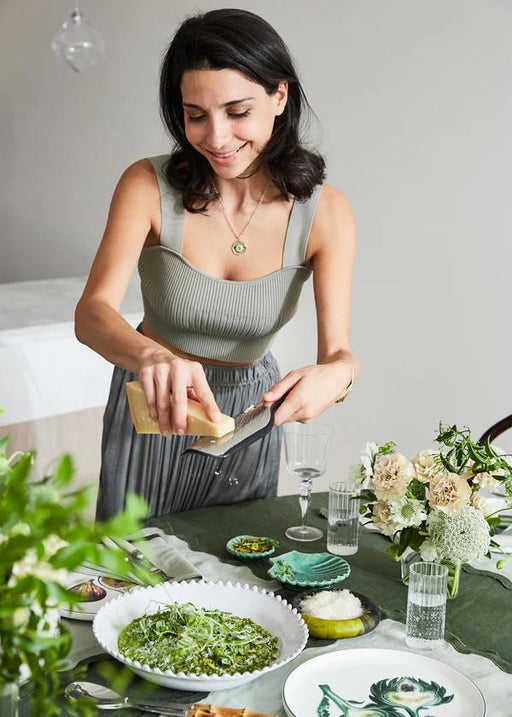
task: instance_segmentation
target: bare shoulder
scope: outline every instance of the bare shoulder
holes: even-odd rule
[[[315,218],[322,220],[332,221],[333,218],[351,220],[353,217],[352,209],[349,201],[345,195],[337,188],[327,183],[323,185],[318,204],[317,210]]]
[[[142,192],[150,192],[158,191],[158,186],[154,170],[148,159],[140,159],[128,166],[124,171],[119,179],[118,186],[124,189]]]
[[[152,218],[158,216],[159,210],[160,198],[158,184],[152,165],[147,159],[141,159],[128,166],[121,175],[114,192],[111,209],[115,212],[117,208],[124,212],[128,211],[132,214],[138,212]]]
[[[319,198],[308,244],[308,254],[311,259],[314,254],[323,249],[339,243],[353,245],[355,241],[355,224],[351,204],[345,195],[334,186],[326,183],[323,187]]]

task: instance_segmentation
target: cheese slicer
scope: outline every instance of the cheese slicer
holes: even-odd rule
[[[262,402],[254,406],[250,406],[240,414],[234,417],[235,425],[234,431],[218,438],[209,436],[202,437],[186,448],[182,453],[198,453],[215,458],[225,458],[240,450],[254,442],[259,440],[272,430],[274,426],[274,419],[275,413],[287,396],[288,392],[271,404]]]

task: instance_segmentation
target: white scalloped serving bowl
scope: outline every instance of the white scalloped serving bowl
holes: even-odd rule
[[[96,639],[104,650],[145,679],[165,687],[191,691],[211,691],[231,688],[248,682],[289,662],[303,651],[308,637],[307,627],[297,610],[280,597],[258,587],[240,583],[222,582],[167,582],[151,587],[136,589],[111,601],[100,608],[94,619],[93,630]],[[153,614],[170,602],[184,603],[189,602],[199,608],[216,609],[229,612],[241,617],[247,617],[266,629],[279,640],[279,653],[277,659],[270,665],[260,670],[229,675],[200,675],[156,669],[124,657],[118,650],[118,635],[131,621],[145,614]]]

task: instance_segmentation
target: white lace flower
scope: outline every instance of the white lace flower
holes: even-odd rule
[[[425,539],[420,547],[420,554],[423,561],[430,562],[435,562],[439,560],[438,553],[436,549],[428,539]]]
[[[390,509],[389,513],[390,517],[398,527],[398,529],[406,527],[419,527],[427,517],[426,507],[424,501],[404,496],[401,500],[390,501]]]
[[[427,540],[436,551],[439,559],[448,560],[453,563],[467,563],[477,560],[481,560],[489,550],[490,541],[489,526],[481,512],[472,506],[466,504],[458,514],[452,517],[440,511],[435,511],[429,514],[426,522],[428,533]]]

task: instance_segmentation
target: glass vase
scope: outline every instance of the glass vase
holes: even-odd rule
[[[419,553],[407,546],[400,559],[401,571],[401,576],[402,582],[406,585],[408,584],[409,580],[410,567],[413,563],[421,561],[421,557]]]
[[[19,688],[17,682],[11,682],[13,683],[0,684],[0,713],[1,717],[18,717],[19,713],[18,709],[19,707]]]

